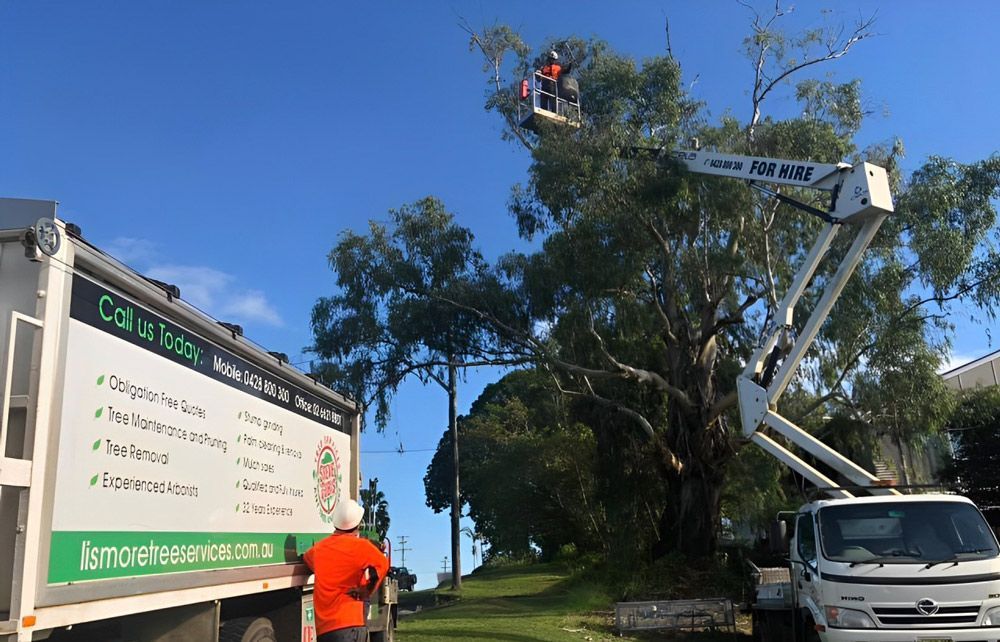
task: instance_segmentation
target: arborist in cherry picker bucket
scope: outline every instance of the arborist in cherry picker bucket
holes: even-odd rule
[[[558,98],[577,104],[578,101],[578,86],[575,79],[569,76],[572,69],[572,62],[564,65],[560,62],[558,52],[553,50],[548,53],[545,64],[538,70],[541,75],[541,108],[545,109],[554,113],[558,113]]]
[[[541,66],[534,71],[532,82],[524,78],[521,83],[518,107],[518,117],[520,126],[537,132],[538,119],[552,123],[567,124],[573,127],[580,127],[581,121],[579,89],[577,80],[570,75],[574,62],[566,63],[562,62],[559,53],[554,50],[547,53]]]

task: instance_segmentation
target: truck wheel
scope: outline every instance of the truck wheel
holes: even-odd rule
[[[272,623],[267,617],[252,617],[237,618],[224,622],[220,628],[219,642],[276,642],[276,637]]]
[[[395,631],[390,622],[389,627],[384,631],[371,632],[369,635],[369,642],[395,642]]]
[[[810,616],[804,619],[804,628],[802,638],[804,642],[820,642],[820,638],[819,634],[815,629],[815,625],[813,620]]]

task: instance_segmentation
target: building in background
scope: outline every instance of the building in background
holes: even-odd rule
[[[996,351],[987,355],[941,374],[946,384],[950,387],[957,390],[967,390],[985,386],[992,386],[1000,384],[1000,351]]]

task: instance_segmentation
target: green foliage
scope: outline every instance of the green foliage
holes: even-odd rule
[[[547,384],[544,373],[518,370],[486,388],[473,405],[468,416],[459,419],[460,468],[462,499],[477,527],[478,534],[490,547],[484,558],[491,561],[505,556],[521,557],[539,550],[543,558],[550,558],[568,543],[586,550],[602,550],[605,525],[604,511],[594,488],[596,448],[592,432],[571,420],[557,391]],[[424,479],[428,505],[438,513],[451,506],[452,452],[450,432],[444,433]]]
[[[367,406],[374,403],[378,428],[383,428],[389,417],[390,399],[405,378],[413,374],[425,382],[432,381],[446,388],[446,368],[506,362],[504,355],[487,354],[485,331],[470,313],[428,296],[429,291],[441,296],[468,290],[468,284],[486,265],[474,246],[471,232],[457,225],[439,200],[429,197],[390,212],[392,226],[371,222],[367,236],[344,231],[328,259],[337,276],[338,295],[318,299],[312,314],[314,345],[309,349],[320,357],[313,370],[325,383],[344,390]]]
[[[707,148],[729,153],[828,162],[870,160],[888,170],[897,205],[818,337],[780,408],[823,439],[861,452],[880,435],[917,443],[940,431],[952,407],[935,372],[953,333],[946,316],[954,306],[975,303],[992,316],[1000,294],[1000,255],[992,245],[1000,183],[1000,158],[965,164],[934,157],[905,181],[898,169],[902,143],[859,147],[854,139],[865,117],[862,83],[814,79],[807,71],[842,56],[871,33],[869,20],[847,35],[827,27],[791,35],[777,29],[784,11],[776,4],[771,18],[755,14],[746,47],[753,64],[748,122],[729,115],[717,121],[683,89],[680,62],[669,56],[636,61],[597,40],[563,39],[544,43],[571,53],[586,112],[580,129],[554,126],[529,132],[516,127],[514,87],[537,60],[514,31],[499,24],[471,38],[490,75],[486,107],[506,119],[507,135],[532,153],[526,181],[512,189],[510,209],[524,238],[541,240],[535,252],[513,252],[488,266],[474,248],[472,236],[432,197],[392,213],[393,227],[373,224],[367,236],[344,235],[331,257],[341,294],[318,301],[312,317],[321,374],[376,404],[380,424],[387,418],[387,398],[407,374],[440,381],[441,368],[456,362],[535,363],[551,376],[564,400],[513,376],[487,392],[462,422],[464,501],[496,552],[519,555],[537,546],[550,553],[571,542],[582,550],[601,548],[603,524],[626,525],[637,548],[657,540],[657,552],[679,550],[697,558],[713,551],[722,514],[759,525],[764,513],[786,502],[777,468],[742,450],[735,410],[734,380],[774,317],[778,302],[822,223],[732,180],[687,174],[662,151],[684,146],[693,135]],[[429,506],[444,508],[449,461],[436,456],[425,479]],[[829,265],[818,270],[792,321],[800,325],[834,271]],[[801,108],[789,119],[767,113],[769,96],[791,89]],[[829,208],[829,197],[782,186],[783,193],[819,208]],[[843,232],[827,254],[832,260],[844,256],[852,236]],[[450,452],[447,435],[438,453]]]
[[[948,429],[954,432],[955,455],[951,464],[945,472],[944,478],[954,485],[979,506],[995,510],[1000,504],[1000,467],[996,466],[1000,458],[1000,388],[990,387],[967,392],[963,395],[954,414],[948,422]]]
[[[779,511],[796,509],[802,502],[799,495],[788,492],[786,479],[787,471],[779,461],[757,448],[744,448],[735,456],[728,469],[722,499],[722,514],[738,527],[748,529],[755,534],[764,533]],[[733,533],[738,537],[743,533]]]
[[[730,116],[711,124],[701,106],[685,95],[678,61],[667,56],[638,63],[593,40],[578,71],[586,114],[582,129],[545,128],[532,138],[528,182],[514,187],[510,205],[521,232],[527,238],[542,235],[542,249],[532,254],[510,254],[499,262],[488,282],[518,302],[522,324],[507,323],[506,338],[528,349],[555,373],[564,392],[591,404],[589,420],[602,452],[612,452],[618,465],[628,461],[651,462],[669,489],[658,535],[671,545],[693,552],[713,540],[720,512],[759,525],[766,512],[786,502],[774,464],[759,467],[756,455],[733,459],[740,445],[732,428],[735,377],[775,313],[775,306],[822,223],[790,208],[760,197],[736,181],[688,175],[655,152],[682,146],[696,134],[703,146],[725,152],[833,163],[864,157],[888,169],[898,205],[821,333],[785,406],[791,415],[832,441],[868,452],[881,436],[917,445],[939,431],[952,407],[936,373],[951,331],[946,318],[951,305],[975,302],[991,314],[997,303],[999,258],[985,234],[996,227],[994,203],[1000,184],[997,159],[964,165],[933,157],[905,183],[898,174],[902,144],[868,147],[862,154],[854,140],[866,115],[861,82],[799,77],[815,65],[841,57],[871,34],[872,21],[861,21],[852,33],[827,27],[789,35],[778,28],[784,12],[778,5],[771,17],[754,14],[753,34],[744,42],[753,64],[752,120],[745,124]],[[613,414],[616,429],[644,435],[656,456],[652,460],[640,441],[615,453],[600,442],[609,432],[601,426]],[[790,86],[801,107],[795,118],[777,119],[764,110],[768,96]],[[813,278],[813,290],[801,300],[795,320],[801,323],[832,276],[834,260]],[[816,193],[782,187],[793,198],[826,209],[830,202]],[[842,258],[852,238],[841,233],[828,255]],[[485,309],[485,318],[502,317],[502,310]]]

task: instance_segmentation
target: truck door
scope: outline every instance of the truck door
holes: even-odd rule
[[[797,606],[808,609],[813,615],[814,621],[822,609],[819,587],[818,552],[818,544],[813,513],[803,513],[798,516],[796,527],[796,555],[798,563],[793,564],[792,575],[797,597]]]

